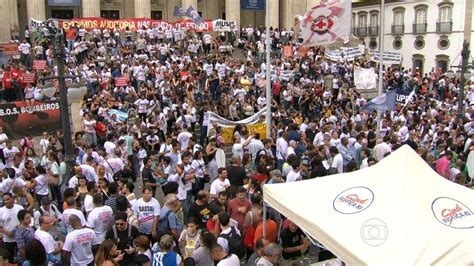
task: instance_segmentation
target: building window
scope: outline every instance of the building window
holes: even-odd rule
[[[394,49],[398,50],[402,48],[403,44],[403,43],[400,37],[396,37],[394,41],[393,40],[393,45]]]
[[[439,49],[444,50],[448,49],[450,45],[450,44],[449,40],[447,36],[441,36],[440,39],[439,39],[437,44]]]
[[[392,34],[397,35],[405,34],[404,33],[404,15],[405,9],[401,7],[400,7],[393,9],[393,19],[392,30]]]
[[[72,10],[57,10],[53,9],[52,11],[51,9],[51,17],[57,19],[72,19],[74,16],[74,11]]]
[[[425,42],[423,38],[424,37],[417,37],[414,43],[415,48],[419,50],[420,49],[424,48],[425,44]]]
[[[418,54],[414,54],[412,58],[412,68],[414,72],[414,73],[418,73],[421,75],[422,75],[424,67],[424,55]]]
[[[442,73],[444,73],[448,70],[449,62],[449,56],[445,55],[436,55],[436,67],[439,71],[440,69]]]
[[[361,12],[359,13],[358,14],[358,21],[356,35],[359,37],[363,37],[367,36],[367,13],[365,12]]]
[[[450,33],[452,30],[452,3],[448,2],[444,2],[443,5],[439,5],[439,15],[437,25],[437,32],[440,33]]]
[[[378,31],[379,17],[378,13],[373,13],[371,12],[370,16],[370,20],[369,35],[372,36],[376,36],[378,35]]]
[[[118,10],[101,10],[101,16],[102,18],[113,19],[119,19],[120,17],[120,11]]]
[[[163,12],[161,11],[151,11],[151,18],[155,20],[162,20],[163,18]]]
[[[422,34],[426,33],[427,29],[427,6],[425,5],[417,5],[419,6],[415,6],[415,22],[413,26],[413,33],[416,34]]]

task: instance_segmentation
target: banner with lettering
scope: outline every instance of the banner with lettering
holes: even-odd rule
[[[79,27],[83,26],[86,30],[99,29],[108,29],[112,30],[118,27],[121,31],[125,31],[127,27],[132,31],[136,31],[141,28],[146,27],[146,28],[157,27],[166,28],[171,27],[175,29],[181,29],[199,32],[222,31],[237,31],[237,25],[235,21],[231,20],[224,20],[220,19],[216,20],[203,20],[202,23],[196,23],[191,20],[182,20],[174,22],[170,22],[163,20],[156,20],[145,18],[140,18],[120,19],[116,20],[97,17],[93,17],[91,18],[76,18],[69,20],[63,20],[55,19],[58,23],[58,25],[66,30],[74,26]],[[30,21],[34,21],[34,24],[39,24],[39,21],[30,17]]]
[[[329,59],[332,61],[338,61],[342,60],[353,61],[357,58],[363,56],[359,48],[357,47],[341,47],[341,48],[334,50],[326,49],[325,52],[325,58]]]
[[[19,101],[0,104],[0,124],[9,136],[16,138],[21,138],[30,134],[39,134],[44,131],[54,132],[61,127],[60,110],[59,100],[53,101],[36,101],[33,106],[29,106],[25,101]]]
[[[402,57],[401,53],[397,52],[392,52],[384,51],[383,54],[383,63],[389,65],[396,65],[401,64],[402,58]],[[370,52],[369,50],[370,59],[374,61],[379,62],[380,60],[380,52],[378,51],[371,50]]]
[[[246,125],[247,128],[250,135],[257,133],[260,135],[261,139],[267,138],[266,137],[266,123],[258,123],[256,124],[250,125]],[[236,126],[233,126],[229,127],[222,127],[220,133],[224,140],[227,144],[231,144],[233,141],[233,135],[235,127]]]
[[[227,143],[232,143],[233,132],[236,125],[245,125],[251,133],[255,132],[259,133],[262,137],[266,136],[266,127],[265,120],[266,108],[264,108],[259,111],[253,115],[247,118],[237,121],[232,121],[222,117],[217,114],[213,112],[208,112],[209,119],[208,134],[209,136],[212,131],[213,133],[215,125],[221,128],[221,134],[226,142]]]

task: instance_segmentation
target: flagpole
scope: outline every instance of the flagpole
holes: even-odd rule
[[[384,26],[385,12],[384,6],[385,4],[385,0],[381,0],[380,15],[381,13],[380,22],[380,39],[379,41],[380,45],[379,66],[379,84],[378,95],[381,95],[383,92],[383,66],[384,44],[384,34],[385,30]],[[381,115],[381,111],[379,109],[377,112],[377,125],[376,134],[377,138],[379,137],[380,133]]]
[[[266,125],[266,134],[268,139],[272,138],[271,137],[271,104],[272,100],[271,97],[271,73],[270,68],[271,48],[270,27],[270,1],[266,0],[265,3],[266,13],[265,11],[266,17],[266,65],[265,63],[266,69]]]

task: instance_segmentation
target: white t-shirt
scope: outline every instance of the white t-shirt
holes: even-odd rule
[[[35,188],[35,192],[36,194],[44,196],[49,194],[48,184],[47,180],[48,180],[46,175],[41,174],[36,177],[35,178],[36,184]]]
[[[0,143],[0,148],[3,149],[6,147],[5,142],[7,139],[8,141],[8,137],[5,133],[1,133],[0,136],[0,142],[4,142],[1,144]]]
[[[87,212],[91,212],[94,209],[93,198],[91,195],[87,194],[85,197],[83,207],[84,205],[84,210],[87,214]]]
[[[77,229],[73,231],[66,235],[65,241],[63,246],[63,250],[71,252],[71,266],[81,266],[86,265],[92,262],[94,258],[92,251],[92,243],[97,239],[95,234],[93,230],[89,228],[83,228],[81,229]]]
[[[17,217],[18,212],[24,208],[20,205],[14,204],[12,208],[10,208],[10,209],[5,206],[1,208],[0,209],[0,222],[7,231],[13,231],[16,226],[20,224],[20,223]],[[11,238],[5,234],[3,236],[3,241],[6,242],[15,242],[15,237]]]
[[[188,145],[189,140],[192,136],[192,134],[190,132],[184,131],[180,133],[179,133],[176,140],[180,142],[181,150],[186,150]],[[188,121],[187,121],[188,123],[190,122]]]
[[[143,198],[139,198],[141,199],[137,200],[134,206],[134,212],[138,219],[139,227],[139,231],[142,233],[151,234],[152,230],[153,220],[156,216],[158,220],[159,218],[161,207],[158,201],[154,198],[147,202],[145,202]]]
[[[116,147],[116,145],[112,142],[110,141],[106,141],[104,144],[104,148],[107,154],[112,154]]]
[[[67,231],[67,233],[69,233],[73,231],[73,229],[69,222],[69,219],[71,215],[76,215],[80,219],[82,226],[86,226],[86,220],[83,213],[80,211],[76,209],[68,208],[69,209],[65,209],[61,216],[61,222],[63,225],[63,227],[66,227]]]
[[[104,241],[106,232],[110,227],[112,223],[113,217],[113,210],[108,206],[95,207],[89,214],[87,221],[87,226],[94,230],[96,236],[94,240],[95,245],[99,244]]]
[[[8,167],[12,167],[13,163],[14,157],[16,154],[20,153],[19,149],[17,147],[13,146],[12,147],[10,150],[8,147],[5,147],[3,150],[3,151],[6,162],[6,166]]]
[[[223,191],[228,187],[230,186],[230,182],[227,178],[223,181],[222,181],[218,178],[212,182],[210,189],[210,194],[214,195],[218,195],[219,192]]]
[[[338,172],[339,173],[343,173],[343,158],[341,154],[337,154],[333,159],[331,166],[331,168],[336,168]]]
[[[138,113],[147,113],[147,109],[149,102],[149,100],[145,99],[139,99],[135,101],[135,105],[139,106],[138,107]]]
[[[220,261],[217,265],[218,266],[235,266],[240,265],[240,261],[237,255],[233,254],[228,257]]]
[[[45,231],[41,230],[41,228],[39,228],[35,231],[34,235],[35,239],[39,240],[43,245],[47,253],[50,254],[55,250],[56,244],[51,234]]]
[[[301,176],[299,171],[297,172],[294,171],[294,169],[291,169],[286,178],[286,182],[294,182],[299,181],[301,180]]]

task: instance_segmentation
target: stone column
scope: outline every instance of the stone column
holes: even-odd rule
[[[186,9],[190,6],[191,6],[196,10],[198,9],[197,0],[182,0],[182,7]]]
[[[46,19],[45,5],[45,1],[43,0],[28,0],[30,1],[26,1],[27,7],[27,21],[29,21],[31,17],[32,18],[38,20],[45,21]]]
[[[19,29],[18,10],[18,5],[17,0],[3,0],[2,2],[8,1],[9,5],[8,9],[7,10],[9,13],[10,23],[9,23],[11,35],[19,36],[18,35],[20,31],[23,31]]]
[[[168,21],[173,22],[181,19],[181,17],[177,17],[173,16],[175,6],[180,6],[181,8],[181,0],[166,0],[165,2],[165,6],[164,19],[166,19]]]
[[[100,17],[100,13],[101,9],[100,0],[82,0],[82,17],[86,18],[91,17]]]
[[[213,20],[221,18],[220,7],[220,1],[218,0],[206,0],[206,4],[204,7],[205,11],[204,9],[203,18],[206,19],[211,19]]]
[[[306,0],[307,4],[307,10],[308,10],[317,5],[321,3],[321,0]]]
[[[225,3],[225,8],[226,20],[233,20],[236,22],[237,28],[238,29],[240,29],[241,25],[240,24],[241,21],[240,16],[241,16],[240,1],[230,0],[226,0]]]
[[[279,6],[279,0],[267,0],[267,2],[270,6],[270,26],[274,28],[279,28]]]
[[[10,19],[9,2],[7,1],[0,1],[0,43],[2,43],[9,42],[11,38],[10,25]]]
[[[305,12],[307,11],[307,7],[306,2],[298,0],[280,0],[280,9],[281,7],[280,14],[281,14],[280,21],[280,27],[284,28],[287,30],[294,26],[294,20],[296,16],[304,16]]]
[[[135,9],[133,0],[124,0],[124,7],[123,18],[134,18],[135,16],[134,9]]]
[[[134,3],[135,13],[135,17],[138,18],[150,18],[151,16],[151,4],[150,0],[135,0]]]

